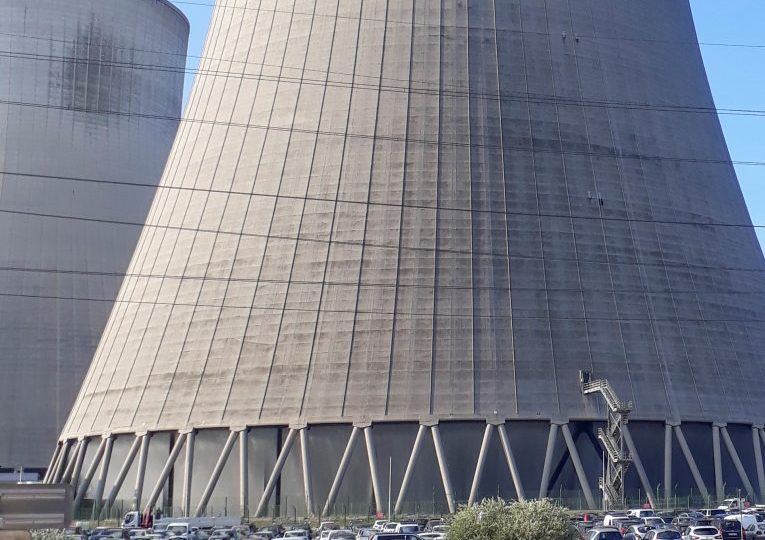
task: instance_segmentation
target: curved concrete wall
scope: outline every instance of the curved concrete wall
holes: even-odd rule
[[[130,270],[62,439],[90,434],[211,427],[398,421],[603,419],[606,412],[598,400],[581,395],[578,373],[583,368],[609,380],[621,398],[634,401],[633,419],[656,421],[761,423],[765,397],[749,382],[765,370],[759,353],[765,343],[763,261],[716,116],[687,1],[651,0],[614,5],[611,1],[297,0],[250,2],[235,0],[218,4],[189,108]]]
[[[0,0],[0,354],[2,410],[0,417],[0,465],[5,466],[45,467],[49,446],[55,441],[87,370],[137,240],[176,133],[181,106],[188,23],[177,9],[163,0]]]

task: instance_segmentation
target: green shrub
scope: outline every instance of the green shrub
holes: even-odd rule
[[[500,499],[486,499],[479,504],[463,508],[453,516],[447,540],[569,540],[574,537],[573,531],[566,509],[556,506],[550,500],[537,500],[522,502],[506,502]]]

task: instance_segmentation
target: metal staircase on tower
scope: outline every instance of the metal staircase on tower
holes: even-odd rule
[[[599,429],[597,434],[607,456],[604,466],[605,472],[604,477],[599,477],[599,487],[603,494],[603,505],[605,510],[623,507],[625,503],[624,488],[624,480],[628,469],[632,461],[632,457],[626,449],[623,434],[623,430],[628,422],[628,418],[633,406],[632,402],[624,402],[620,400],[606,379],[597,379],[593,380],[590,372],[580,371],[580,379],[582,391],[584,395],[599,393],[604,399],[608,407],[607,429]]]

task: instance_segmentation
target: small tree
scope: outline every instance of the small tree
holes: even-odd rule
[[[500,499],[486,499],[479,504],[463,508],[452,518],[447,540],[568,540],[574,537],[573,531],[565,508],[558,507],[548,500],[539,500],[508,503]]]

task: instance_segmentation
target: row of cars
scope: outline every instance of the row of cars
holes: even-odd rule
[[[657,514],[651,510],[635,510],[627,512],[614,512],[607,514],[599,521],[596,516],[588,516],[596,519],[582,519],[577,521],[576,526],[581,540],[765,540],[765,508],[740,508],[734,511],[717,508],[710,510]]]
[[[154,521],[151,528],[140,527],[146,518],[137,512],[131,512],[125,515],[121,528],[100,527],[91,531],[84,531],[76,527],[65,532],[65,540],[444,540],[449,527],[440,519],[422,519],[397,521],[379,520],[369,524],[352,522],[343,528],[337,522],[323,521],[315,531],[308,522],[288,529],[278,524],[258,528],[253,524],[241,526],[239,518],[216,517],[212,518],[159,518]]]
[[[347,528],[340,528],[336,522],[323,522],[314,534],[308,526],[300,527],[284,532],[283,536],[273,540],[445,540],[448,527],[442,520],[426,520],[405,520],[396,522],[384,520],[379,520],[370,525],[366,524],[351,523]]]

